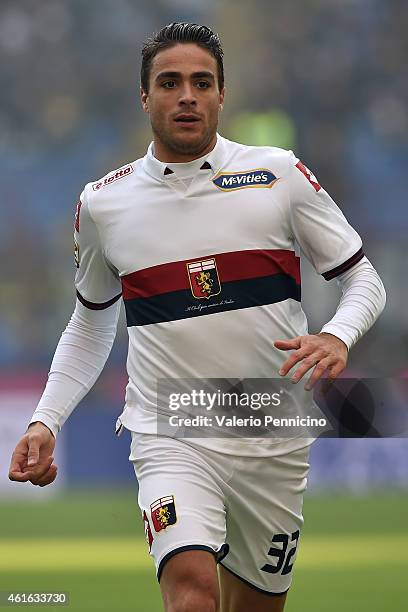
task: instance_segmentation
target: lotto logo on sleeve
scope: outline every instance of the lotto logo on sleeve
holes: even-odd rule
[[[295,166],[301,171],[317,192],[321,189],[321,185],[318,183],[317,179],[311,171],[300,161]]]
[[[176,523],[177,519],[174,497],[172,495],[160,498],[152,503],[150,507],[151,509],[151,516],[154,528],[157,533]]]
[[[112,173],[100,181],[92,184],[92,187],[94,191],[98,190],[103,187],[110,184],[115,181],[123,178],[133,172],[133,168],[131,164],[129,164]]]

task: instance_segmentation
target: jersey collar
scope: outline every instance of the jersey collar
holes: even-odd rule
[[[146,154],[143,159],[143,167],[146,172],[153,177],[163,181],[167,180],[171,177],[174,177],[174,173],[169,170],[166,163],[159,160],[154,156],[153,151],[154,151],[153,142],[151,142],[149,146]],[[223,161],[225,160],[225,139],[217,133],[217,141],[214,147],[203,160],[203,163],[201,167],[204,170],[211,170],[214,175],[221,169]]]

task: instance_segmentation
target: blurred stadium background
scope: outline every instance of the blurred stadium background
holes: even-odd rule
[[[72,611],[105,610],[153,612],[161,610],[159,592],[143,538],[133,471],[128,461],[129,436],[114,437],[114,423],[121,410],[125,385],[126,331],[123,318],[108,365],[93,391],[74,413],[59,437],[57,459],[61,471],[54,486],[43,489],[7,482],[10,452],[24,429],[44,385],[54,348],[74,307],[72,226],[75,204],[84,184],[143,154],[150,139],[150,128],[138,102],[140,47],[146,36],[172,20],[204,22],[219,32],[225,49],[227,100],[220,131],[226,136],[249,144],[272,144],[293,149],[320,179],[364,239],[366,253],[383,278],[388,294],[388,307],[375,327],[351,352],[348,376],[408,377],[408,296],[405,261],[408,225],[406,169],[408,160],[408,82],[406,76],[408,5],[404,0],[286,0],[206,0],[205,4],[196,0],[102,0],[91,2],[52,0],[1,1],[0,10],[0,170],[1,212],[0,235],[1,299],[0,346],[0,591],[69,591]],[[406,439],[378,440],[320,440],[313,448],[309,490],[305,502],[305,530],[293,586],[288,599],[287,612],[334,610],[406,611],[408,556],[407,510],[408,446]],[[303,294],[312,332],[333,314],[339,294],[335,283],[325,284],[305,262]]]

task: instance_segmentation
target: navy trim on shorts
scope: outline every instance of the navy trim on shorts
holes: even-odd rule
[[[207,551],[213,554],[215,558],[216,563],[219,563],[228,554],[229,550],[229,545],[225,543],[221,547],[217,552],[209,546],[196,544],[182,546],[174,549],[167,553],[160,562],[157,572],[157,580],[160,582],[161,575],[165,565],[172,557],[181,552],[192,550],[200,550]]]
[[[220,561],[220,565],[230,573],[250,587],[259,592],[265,595],[273,597],[276,596],[281,596],[286,593],[287,593],[290,587],[284,591],[282,592],[270,592],[260,588],[237,574],[233,571],[227,567],[221,562]]]

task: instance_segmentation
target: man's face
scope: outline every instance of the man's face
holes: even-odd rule
[[[219,115],[224,97],[224,90],[219,91],[217,61],[207,50],[195,44],[181,43],[161,51],[154,57],[150,71],[149,92],[141,91],[142,104],[145,111],[149,113],[156,146],[161,154],[174,156],[182,162],[188,157],[194,158],[205,154],[214,144]]]

